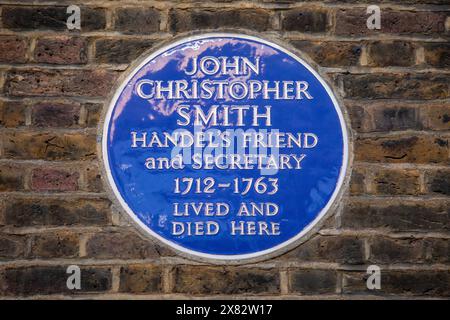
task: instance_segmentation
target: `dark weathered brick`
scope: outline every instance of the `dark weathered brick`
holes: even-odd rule
[[[154,293],[161,292],[162,288],[162,269],[160,266],[146,265],[129,265],[121,268],[120,273],[120,285],[119,290],[120,292],[141,293]]]
[[[32,125],[39,127],[71,127],[78,126],[79,119],[80,115],[80,105],[75,103],[71,104],[57,103],[49,102],[44,103],[39,103],[33,106],[32,107],[32,114],[31,119]]]
[[[95,42],[95,61],[99,63],[129,63],[137,58],[145,51],[150,48],[153,44],[153,42],[148,40],[133,40],[123,39],[119,40],[113,39],[101,39]]]
[[[302,294],[306,295],[313,294],[335,294],[337,285],[337,275],[336,271],[332,270],[323,270],[315,269],[311,270],[305,269],[298,270],[293,270],[289,271],[290,292]]]
[[[5,134],[3,139],[4,147],[4,157],[15,159],[35,159],[58,160],[83,160],[96,158],[96,136],[90,135],[71,133],[60,134],[54,133],[16,132]]]
[[[448,152],[448,139],[444,138],[436,137],[425,135],[419,136],[380,137],[358,138],[355,143],[355,159],[359,161],[402,163],[449,163]]]
[[[68,30],[66,23],[70,14],[66,14],[67,6],[4,6],[2,9],[2,20],[4,28],[13,29],[17,29],[34,30],[38,29],[49,30]],[[86,31],[99,30],[104,29],[106,25],[105,10],[100,8],[80,7],[81,11],[81,30]]]
[[[385,132],[403,130],[420,130],[424,127],[423,122],[420,118],[420,109],[414,106],[410,106],[406,104],[386,105],[386,103],[369,103],[366,105],[360,103],[348,105],[348,107],[353,128],[360,132]]]
[[[178,293],[197,294],[241,294],[246,293],[250,294],[275,293],[279,293],[279,272],[276,270],[265,270],[253,268],[225,267],[182,266],[177,266],[175,272],[175,284],[173,290]]]
[[[325,32],[327,29],[327,11],[323,10],[311,10],[302,9],[298,10],[293,10],[287,11],[282,14],[282,22],[281,20],[282,29],[288,31],[311,32]]]
[[[6,95],[15,96],[75,96],[102,97],[107,95],[111,89],[114,81],[118,75],[114,72],[98,69],[94,70],[25,70],[27,71],[14,70],[7,73],[5,88]]]
[[[74,294],[86,292],[104,292],[110,290],[112,281],[111,269],[104,267],[81,267],[81,290],[69,290],[66,284],[67,280],[70,275],[66,273],[67,266],[40,266],[38,267],[7,268],[1,271],[0,280],[0,294],[8,296],[18,295],[21,296],[35,295],[56,294]]]
[[[351,229],[380,228],[393,231],[398,231],[402,232],[413,231],[424,232],[429,231],[444,232],[450,230],[450,208],[449,203],[436,201],[428,202],[421,201],[421,203],[409,202],[393,204],[386,203],[386,201],[382,201],[381,203],[351,202],[343,211],[341,218],[342,227]]]
[[[116,10],[115,15],[114,29],[126,33],[149,34],[158,31],[161,20],[161,16],[160,12],[156,9],[152,8],[121,8]]]
[[[425,63],[431,66],[441,68],[450,68],[450,43],[427,43],[423,44],[424,50]]]
[[[415,47],[412,43],[403,41],[393,41],[389,42],[385,41],[377,41],[371,43],[367,45],[367,65],[373,67],[401,66],[411,66],[415,64]]]
[[[55,64],[82,64],[87,63],[87,43],[86,39],[79,37],[75,37],[59,36],[61,37],[41,38],[37,40],[34,52],[34,58],[36,62]]]
[[[353,168],[350,181],[350,193],[354,195],[363,194],[365,193],[366,177],[367,173],[366,172],[363,168]]]
[[[100,233],[97,233],[91,236],[86,245],[87,256],[89,257],[103,259],[115,258],[126,259],[138,259],[157,258],[161,256],[168,255],[168,251],[149,240],[143,239],[135,233],[125,232],[104,232]]]
[[[440,170],[436,171],[433,171],[427,172],[425,179],[426,179],[426,183],[428,191],[433,193],[445,195],[450,195],[450,171],[445,171]]]
[[[243,9],[235,10],[231,9],[227,10],[199,10],[195,9],[183,10],[172,9],[169,14],[169,24],[171,32],[178,32],[202,29],[216,29],[221,27],[234,28],[242,28],[259,31],[270,30],[270,16],[267,10],[259,9]]]
[[[0,167],[0,191],[20,191],[24,189],[24,178],[26,173],[22,167],[10,164],[2,164]]]
[[[98,226],[110,224],[110,202],[107,200],[85,199],[64,200],[48,199],[13,199],[8,202],[4,209],[4,224],[18,227],[39,226],[76,226],[80,225],[91,226]]]
[[[97,8],[81,7],[81,17],[82,15],[81,24],[81,31],[89,31],[102,30],[106,28],[106,9],[102,8]]]
[[[377,108],[372,109],[368,112],[373,116],[374,131],[383,131],[406,130],[420,130],[423,126],[420,120],[418,120],[418,108],[403,106],[395,107]]]
[[[373,182],[374,186],[374,193],[378,194],[393,195],[403,194],[416,195],[420,193],[420,186],[419,181],[420,175],[419,171],[415,170],[385,169],[380,169],[378,170],[373,170],[374,174]]]
[[[343,292],[351,294],[362,294],[403,295],[432,296],[450,296],[450,273],[446,271],[418,270],[399,271],[387,270],[381,269],[381,290],[371,290],[367,289],[366,282],[369,276],[368,274],[360,272],[346,272],[343,276]]]
[[[431,271],[398,272],[390,274],[389,273],[384,277],[385,289],[387,291],[398,294],[404,294],[404,293],[417,295],[434,296],[450,296],[450,273],[447,271]]]
[[[300,41],[292,41],[293,45],[300,50],[308,54],[318,65],[326,67],[351,66],[360,64],[359,62],[361,51],[361,46],[359,43],[351,42],[322,42]]]
[[[369,290],[367,287],[367,280],[370,275],[366,273],[362,272],[355,271],[353,272],[347,272],[343,273],[342,278],[342,292],[345,294],[359,294],[363,293],[372,294],[376,294],[380,292],[377,290]]]
[[[353,98],[384,99],[426,99],[444,99],[449,97],[449,91],[450,76],[443,74],[433,74],[429,73],[419,74],[412,74],[408,73],[402,74],[370,73],[372,74],[352,74],[342,75],[338,78],[343,82],[346,97]]]
[[[332,262],[346,264],[359,264],[363,262],[364,258],[364,247],[363,240],[356,237],[336,236],[319,236],[309,240],[284,256],[282,258],[290,259],[294,259],[297,261],[319,261]]]
[[[23,63],[27,61],[27,52],[29,45],[28,40],[20,36],[16,36],[2,35],[0,38],[0,63]]]
[[[12,128],[21,126],[25,125],[26,121],[25,116],[26,105],[24,103],[15,101],[0,101],[0,126],[8,127],[12,127]]]
[[[354,35],[358,36],[375,34],[379,33],[402,34],[407,34],[430,35],[441,34],[445,32],[445,20],[447,16],[445,12],[430,12],[396,11],[387,9],[383,9],[381,13],[381,30],[372,30],[368,29],[366,23],[369,16],[366,12],[366,7],[361,8],[349,9],[340,9],[336,11],[335,31],[337,35]]]
[[[37,168],[33,170],[31,176],[31,189],[35,191],[76,191],[78,188],[79,173],[59,169],[47,168]]]
[[[25,236],[18,236],[12,235],[0,234],[0,260],[5,259],[19,258],[24,255],[25,249]]]
[[[427,252],[426,255],[426,261],[432,263],[450,263],[450,239],[429,238],[425,240],[425,244]]]
[[[424,261],[424,243],[422,239],[416,239],[412,238],[408,239],[397,239],[377,237],[373,237],[370,241],[370,254],[369,261],[375,263],[387,264],[402,263],[420,263]]]
[[[77,257],[79,252],[79,235],[69,232],[64,232],[60,232],[52,233],[44,233],[33,235],[32,237],[29,258],[70,258]]]

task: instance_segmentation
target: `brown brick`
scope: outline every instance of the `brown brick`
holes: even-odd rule
[[[69,258],[78,257],[79,249],[79,238],[77,234],[66,232],[62,232],[51,233],[47,233],[37,234],[32,236],[30,254],[29,256],[32,258]]]
[[[69,16],[66,11],[68,6],[51,6],[47,7],[43,6],[4,6],[2,9],[2,18],[3,26],[8,29],[41,30],[68,30],[66,23]],[[87,31],[100,30],[104,29],[106,25],[105,10],[100,8],[80,7],[81,11],[81,31]]]
[[[0,38],[0,63],[25,63],[27,60],[28,40],[20,36],[16,36],[2,35]]]
[[[94,165],[89,165],[86,169],[87,187],[87,191],[96,192],[100,192],[104,191],[103,184],[101,179],[101,175],[98,166]]]
[[[439,68],[450,68],[450,43],[423,43],[424,51],[425,61],[428,65]]]
[[[3,259],[9,259],[18,258],[24,255],[25,248],[25,237],[23,236],[8,235],[4,234],[0,234],[0,261]]]
[[[195,9],[183,10],[172,9],[169,13],[169,24],[171,32],[178,32],[203,29],[232,28],[241,28],[259,31],[270,30],[270,16],[268,11],[262,9],[216,10],[199,10]]]
[[[59,36],[61,37],[43,38],[37,40],[34,55],[35,62],[54,64],[83,64],[87,63],[87,42],[85,38],[75,37]]]
[[[22,102],[10,101],[0,101],[0,126],[9,127],[17,127],[25,125],[25,114],[26,106]]]
[[[363,168],[353,168],[350,181],[350,193],[354,195],[364,194],[365,193],[366,177],[367,173],[366,172]]]
[[[46,199],[38,198],[40,199],[11,199],[5,207],[3,215],[5,224],[18,227],[39,226],[98,226],[110,224],[110,203],[108,200],[94,199],[76,199],[72,200]]]
[[[373,73],[369,74],[350,74],[338,76],[342,80],[346,97],[357,98],[382,99],[444,99],[449,97],[449,91],[450,76],[443,74],[433,74],[429,73],[419,74],[412,74],[408,73],[402,74],[380,74]]]
[[[361,46],[359,43],[351,42],[322,42],[300,41],[292,41],[293,45],[300,50],[308,54],[318,65],[326,67],[352,66],[360,64],[359,62],[361,51]]]
[[[19,191],[24,190],[24,180],[25,172],[23,168],[15,165],[7,164],[2,164],[0,167],[0,191]]]
[[[393,41],[389,42],[385,41],[376,41],[368,44],[367,49],[367,65],[373,67],[403,66],[411,66],[415,64],[415,47],[412,43],[401,41]]]
[[[86,125],[90,127],[96,127],[99,122],[102,110],[102,104],[92,103],[88,103],[84,105],[84,106],[87,112],[86,119]]]
[[[409,170],[381,169],[379,170],[374,170],[374,177],[373,181],[374,187],[374,193],[378,194],[393,195],[407,194],[410,195],[416,195],[420,193],[420,188],[419,179],[420,175],[417,170]]]
[[[126,33],[149,34],[153,33],[158,31],[161,20],[161,16],[160,12],[156,9],[152,8],[121,8],[116,10],[115,14],[115,18],[114,29],[121,32]]]
[[[44,103],[38,103],[32,107],[32,125],[39,127],[74,127],[78,126],[79,119],[80,115],[80,105],[75,103],[71,104],[57,103],[49,102]]]
[[[424,127],[422,121],[420,118],[420,108],[401,103],[397,105],[386,105],[386,103],[369,103],[365,106],[362,104],[353,104],[348,107],[353,128],[360,132],[386,132],[404,130],[420,130]]]
[[[138,58],[141,54],[152,46],[154,42],[147,40],[125,40],[105,39],[101,39],[95,42],[95,61],[98,63],[129,63],[134,60]]]
[[[364,245],[362,240],[356,237],[336,236],[316,236],[298,247],[284,256],[282,258],[291,259],[301,262],[305,261],[324,262],[330,262],[346,264],[358,264],[363,263],[364,257]]]
[[[28,70],[26,71],[14,70],[7,73],[5,87],[5,92],[11,96],[76,96],[99,97],[103,97],[108,94],[117,75],[116,72],[97,69],[95,70]]]
[[[437,171],[431,171],[426,173],[425,178],[427,188],[428,192],[450,196],[450,170],[443,171],[442,169]]]
[[[450,130],[450,105],[446,104],[440,105],[431,105],[426,108],[421,108],[421,117],[425,128],[432,130]]]
[[[31,189],[35,191],[74,191],[78,190],[79,172],[72,172],[64,170],[49,168],[37,168],[32,171],[31,182]]]
[[[440,296],[450,296],[450,273],[446,271],[420,270],[396,271],[381,269],[381,290],[368,290],[366,284],[367,279],[369,275],[365,273],[357,272],[346,272],[343,276],[344,280],[343,291],[345,293],[362,294],[397,295]]]
[[[280,284],[279,273],[277,270],[265,270],[253,268],[225,267],[182,266],[177,266],[175,272],[175,285],[173,289],[175,293],[200,294],[242,294],[246,293],[250,294],[275,293],[279,293],[279,288]]]
[[[35,295],[56,294],[74,294],[88,292],[104,292],[110,290],[112,281],[112,277],[110,268],[102,267],[81,267],[81,290],[69,290],[66,284],[67,280],[70,275],[66,273],[67,266],[37,266],[35,267],[7,268],[1,272],[0,281],[0,294],[8,296],[18,295],[21,296]]]
[[[60,134],[52,133],[14,132],[16,133],[9,133],[4,135],[3,144],[4,142],[4,157],[15,159],[35,159],[58,160],[87,160],[96,158],[96,137],[92,135],[69,133]]]
[[[390,204],[383,201],[380,203],[353,202],[346,206],[341,216],[341,224],[343,228],[354,229],[378,228],[393,231],[406,232],[410,231],[425,232],[429,231],[442,232],[446,232],[450,230],[450,208],[449,203],[432,200],[432,202],[421,201],[420,203],[412,202],[399,202]]]
[[[420,263],[424,261],[424,243],[422,239],[393,239],[387,238],[375,237],[370,240],[370,254],[369,261],[373,263],[389,264],[400,263]]]
[[[358,138],[355,143],[355,161],[383,162],[396,163],[449,163],[448,152],[448,139],[444,138],[436,137],[425,135],[419,136],[382,137]]]
[[[154,293],[161,292],[162,288],[162,270],[160,266],[146,265],[129,265],[131,266],[121,267],[120,274],[120,285],[119,290],[120,292],[141,293]]]
[[[160,247],[149,240],[143,239],[135,233],[125,232],[103,232],[94,234],[88,241],[86,246],[87,256],[89,257],[101,259],[109,259],[113,258],[118,259],[140,259],[157,258],[163,255],[167,255],[168,254],[166,250]]]
[[[289,271],[290,292],[299,293],[303,295],[316,294],[336,294],[337,279],[337,275],[336,271],[332,270],[322,270],[318,269],[310,270],[301,270],[293,270]]]
[[[361,132],[365,132],[372,129],[373,125],[370,117],[368,112],[364,106],[364,103],[354,105],[351,101],[347,101],[346,105],[347,107],[349,118],[351,122],[351,128],[356,131]]]
[[[325,32],[327,29],[327,11],[323,10],[311,10],[302,9],[298,10],[293,10],[287,11],[282,14],[282,18],[281,22],[283,30],[287,31],[312,32]]]
[[[381,10],[381,30],[372,30],[368,29],[366,24],[367,18],[371,15],[366,13],[366,7],[354,9],[339,9],[336,13],[335,31],[337,35],[352,35],[359,36],[376,34],[380,33],[419,35],[433,35],[445,33],[445,21],[447,14],[444,12],[430,12],[396,11],[387,9]]]

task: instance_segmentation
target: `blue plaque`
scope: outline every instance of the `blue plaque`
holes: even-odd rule
[[[126,212],[145,232],[181,252],[203,258],[219,260],[233,260],[250,259],[277,252],[301,242],[330,209],[342,186],[348,161],[348,148],[346,127],[341,110],[331,90],[321,77],[299,57],[276,44],[252,36],[233,34],[208,34],[183,39],[162,48],[145,58],[124,80],[111,101],[104,123],[102,146],[105,169],[111,189]]]

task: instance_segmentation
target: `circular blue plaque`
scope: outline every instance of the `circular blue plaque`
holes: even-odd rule
[[[148,234],[182,252],[204,258],[227,260],[249,259],[272,253],[302,239],[323,217],[335,200],[344,180],[348,159],[347,133],[342,113],[332,92],[323,79],[299,57],[278,45],[252,36],[233,34],[208,34],[183,39],[160,49],[147,57],[125,79],[111,101],[104,123],[102,146],[104,164],[110,186],[120,203],[133,220]]]

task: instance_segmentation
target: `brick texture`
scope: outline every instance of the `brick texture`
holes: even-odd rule
[[[23,63],[27,61],[27,52],[29,44],[26,38],[19,36],[0,36],[0,63]]]
[[[121,1],[91,0],[81,4],[81,30],[67,30],[66,4],[52,1],[0,1],[0,298],[142,297],[146,298],[215,297],[316,298],[325,296],[338,299],[367,298],[450,298],[450,150],[450,75],[449,14],[448,3],[440,0],[383,0],[381,4],[381,30],[371,30],[366,27],[368,1]],[[142,236],[113,200],[105,186],[97,135],[112,90],[125,70],[145,52],[183,34],[224,31],[239,33],[251,32],[290,48],[312,64],[328,83],[344,109],[352,139],[353,163],[339,207],[308,240],[277,257],[244,265],[215,265],[181,256],[166,246]],[[382,271],[381,290],[368,290],[366,268],[372,264],[378,265]],[[81,290],[69,290],[66,285],[68,265],[80,265],[82,278]]]
[[[109,91],[116,76],[114,72],[99,69],[97,70],[49,70],[33,69],[29,71],[21,71],[17,70],[8,72],[5,87],[5,93],[9,96],[77,96],[94,97],[105,96]]]
[[[2,206],[2,211],[3,223],[7,226],[17,227],[72,226],[105,226],[111,224],[110,203],[108,200],[96,199],[82,199],[84,198],[62,200],[51,198],[28,198],[24,199],[19,197],[11,199]]]
[[[181,293],[206,294],[234,294],[251,293],[255,294],[270,293],[275,293],[279,292],[279,275],[271,270],[246,269],[242,268],[224,268],[206,267],[202,268],[187,266],[180,266],[174,271],[175,282],[174,291]]]
[[[59,37],[57,38],[42,38],[37,40],[36,46],[34,52],[34,58],[36,62],[54,64],[82,64],[87,62],[87,43],[86,39],[77,37]]]

